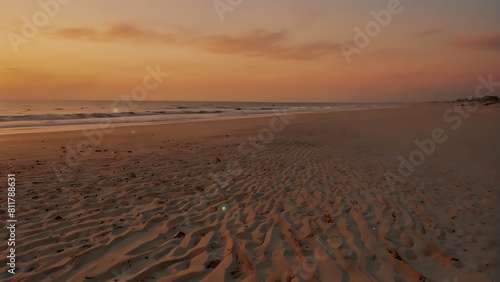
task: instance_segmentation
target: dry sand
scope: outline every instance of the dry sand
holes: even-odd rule
[[[275,119],[271,128],[272,117],[117,128],[104,136],[102,144],[89,148],[89,154],[76,160],[73,166],[61,168],[58,177],[51,164],[64,161],[76,144],[85,138],[81,132],[45,133],[0,136],[0,159],[2,179],[9,173],[16,173],[17,193],[16,275],[11,276],[3,262],[0,281],[447,281],[494,281],[498,276],[498,230],[500,171],[500,107],[488,106],[474,112],[454,131],[451,126],[459,124],[457,118],[447,124],[442,117],[452,104],[411,104],[403,108],[299,115],[292,119]],[[407,177],[392,182],[386,171],[398,176],[399,155],[407,159],[417,147],[413,140],[431,138],[434,128],[442,128],[448,138]],[[2,220],[6,222],[6,187],[0,196]],[[258,141],[253,148],[244,144],[260,133],[268,144]],[[280,132],[274,132],[272,141],[268,133],[280,130],[283,121],[291,122]],[[7,240],[1,254],[4,262],[7,254]]]

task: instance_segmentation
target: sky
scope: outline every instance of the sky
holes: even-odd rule
[[[150,68],[169,74],[142,93],[146,100],[199,101],[398,102],[450,100],[473,95],[480,75],[500,79],[500,0],[312,0],[275,0],[151,0],[147,1],[115,0],[90,1],[80,0],[50,0],[30,1],[0,0],[0,99],[23,99],[114,100],[131,94],[142,86]]]

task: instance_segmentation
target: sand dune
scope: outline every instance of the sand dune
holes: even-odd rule
[[[243,150],[240,144],[269,126],[269,118],[197,122],[116,129],[76,165],[66,168],[59,180],[51,164],[64,161],[70,147],[81,141],[81,133],[40,133],[35,135],[1,136],[1,174],[16,172],[19,229],[17,236],[18,273],[13,277],[4,270],[0,276],[1,281],[447,281],[494,281],[498,276],[498,214],[500,107],[483,107],[471,115],[458,130],[452,130],[442,117],[449,104],[421,104],[407,108],[299,115],[267,144],[261,142],[255,153]],[[415,148],[414,139],[428,138],[435,127],[444,128],[449,139],[401,182],[388,182],[386,171],[397,174],[399,155],[407,156]]]

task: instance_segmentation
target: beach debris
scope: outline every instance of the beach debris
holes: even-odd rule
[[[449,219],[454,220],[458,215],[458,210],[454,209],[453,209],[449,211],[448,214],[447,213]]]
[[[178,238],[183,237],[187,234],[183,233],[185,232],[179,231],[174,235],[174,238]]]
[[[211,261],[210,261],[207,266],[207,270],[209,268],[216,268],[221,262],[221,260],[215,259]]]
[[[220,163],[221,161],[219,157],[216,158],[216,163]]]
[[[62,217],[58,215],[58,216],[55,217],[55,220],[59,220],[63,218]]]
[[[238,278],[242,276],[243,274],[239,267],[236,267],[232,272],[231,270],[231,274],[233,278]]]
[[[326,213],[324,214],[326,223],[331,223],[333,222],[332,217],[329,213]]]
[[[387,250],[392,256],[394,258],[398,260],[402,261],[406,262],[405,261],[399,254],[396,250],[392,250],[388,249]]]

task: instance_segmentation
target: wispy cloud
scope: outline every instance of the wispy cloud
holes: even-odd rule
[[[500,33],[493,34],[489,34],[477,35],[465,37],[455,38],[449,41],[450,44],[458,47],[469,48],[481,49],[500,50]]]
[[[244,35],[236,37],[224,35],[208,36],[197,40],[198,44],[207,51],[218,54],[240,54],[246,56],[261,56],[285,59],[309,60],[316,59],[334,53],[338,51],[338,45],[327,41],[316,41],[300,45],[291,46],[287,44],[287,31],[273,32],[262,30],[255,30]]]
[[[44,33],[54,38],[100,42],[151,43],[156,43],[182,45],[188,45],[215,54],[235,54],[245,56],[258,56],[275,58],[280,59],[313,60],[333,53],[338,52],[338,45],[325,40],[319,40],[302,44],[288,44],[287,38],[289,31],[280,31],[276,32],[259,29],[251,31],[239,36],[221,35],[211,35],[207,36],[187,34],[180,28],[171,33],[162,33],[151,30],[142,29],[130,24],[123,23],[116,24],[100,30],[93,28],[60,28],[48,30]]]
[[[415,36],[420,37],[425,37],[441,33],[444,31],[440,29],[425,29],[427,30],[422,30],[415,33]]]
[[[123,23],[112,25],[102,30],[100,30],[93,28],[59,28],[46,31],[46,34],[53,37],[63,39],[71,39],[106,42],[107,41],[121,42],[126,41],[131,42],[158,42],[171,43],[176,42],[178,38],[175,33],[160,33],[156,31],[140,29],[134,25]]]

